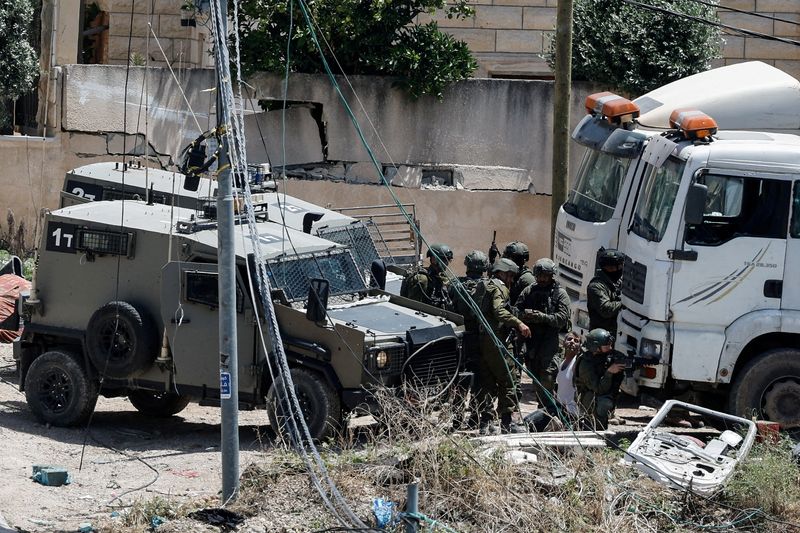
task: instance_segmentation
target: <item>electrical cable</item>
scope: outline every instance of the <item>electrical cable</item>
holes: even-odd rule
[[[787,19],[779,17],[767,15],[763,13],[741,9],[729,6],[723,6],[704,0],[691,0],[693,2],[724,11],[738,13],[774,21],[775,22],[780,22],[792,25],[800,25],[800,23],[796,20]]]
[[[703,23],[731,31],[742,35],[779,42],[796,46],[800,46],[800,41],[782,37],[775,36],[713,21],[700,17],[691,15],[660,7],[647,4],[633,0],[619,0],[630,5],[639,7],[644,9]]]
[[[288,397],[296,412],[302,413],[297,398],[280,336],[278,324],[272,304],[271,295],[258,240],[254,214],[248,181],[243,178],[248,226],[250,230],[263,305],[268,317],[267,323],[270,336],[274,341],[274,352],[277,352],[278,367],[282,374],[281,383],[285,392],[284,397]],[[309,431],[302,414],[299,418],[299,425],[303,432],[302,437],[312,451],[312,457],[316,466],[320,469],[339,508],[335,508],[316,481],[312,468],[308,468],[312,479],[325,503],[343,525],[348,525],[348,520],[360,527],[366,527],[351,510],[328,475],[324,463],[313,444]],[[233,107],[233,95],[230,83],[230,65],[227,48],[227,36],[222,36],[215,32],[217,60],[221,80],[227,80],[219,89],[223,105]],[[243,137],[243,128],[226,128],[224,133],[234,142],[228,144],[235,148],[230,162],[235,176],[237,171],[244,177],[246,173],[246,162],[245,145]],[[216,18],[214,28],[220,28],[222,17],[219,4],[212,1],[212,16]],[[239,70],[238,31],[234,33],[237,49],[236,62]],[[302,450],[305,456],[305,446],[296,446],[298,451]],[[347,520],[339,514],[339,510],[347,516]],[[291,417],[289,422],[296,423],[295,417]],[[291,433],[300,437],[300,433],[295,431]],[[234,123],[238,122],[238,116],[234,116]],[[234,139],[233,135],[238,135],[239,139]]]

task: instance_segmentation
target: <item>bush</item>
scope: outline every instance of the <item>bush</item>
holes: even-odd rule
[[[395,2],[364,2],[360,0],[305,0],[312,18],[316,22],[318,37],[333,68],[337,66],[329,55],[325,41],[330,44],[342,69],[348,74],[385,75],[398,77],[398,82],[413,99],[426,94],[442,98],[442,92],[447,85],[470,76],[478,66],[466,44],[439,30],[435,21],[422,25],[415,22],[418,15],[442,9],[450,19],[473,16],[474,10],[463,0],[448,4],[443,0],[410,0]],[[245,75],[258,71],[285,72],[287,58],[286,51],[291,15],[293,26],[289,66],[290,71],[309,73],[325,72],[322,62],[297,1],[291,14],[287,8],[290,3],[271,0],[244,0],[239,11],[242,68]]]
[[[793,459],[791,451],[792,443],[786,439],[779,444],[762,444],[754,446],[749,455],[735,473],[725,492],[727,498],[735,505],[740,507],[761,509],[770,515],[800,514],[800,471]]]
[[[670,82],[709,69],[713,60],[719,57],[721,41],[719,29],[709,24],[643,8],[616,0],[575,0],[574,9],[572,67],[572,78],[605,84],[630,95],[639,95]],[[644,3],[667,10],[717,22],[716,8],[690,0],[639,0]],[[552,68],[555,44],[552,40],[549,61]]]
[[[29,42],[29,32],[33,17],[34,10],[30,0],[7,0],[0,4],[0,46],[0,100],[4,102],[14,100],[25,94],[33,87],[38,75],[38,59],[35,51]],[[0,108],[0,128],[6,128],[9,124],[9,118],[3,104]]]

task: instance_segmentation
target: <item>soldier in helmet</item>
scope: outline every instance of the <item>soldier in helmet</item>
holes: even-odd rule
[[[609,418],[615,407],[617,395],[624,376],[623,372],[625,365],[621,363],[609,363],[608,355],[612,352],[614,338],[609,331],[599,328],[592,330],[586,335],[582,352],[579,356],[575,374],[575,384],[578,401],[583,415],[589,420],[593,421],[595,426],[603,429],[607,427]]]
[[[477,426],[478,416],[476,401],[476,396],[478,392],[478,379],[480,354],[478,340],[479,322],[469,302],[464,299],[469,297],[475,306],[480,304],[480,297],[485,291],[485,287],[479,285],[486,281],[485,274],[489,268],[489,258],[483,251],[473,250],[465,256],[464,263],[466,270],[466,276],[458,278],[464,290],[458,291],[455,284],[450,284],[450,291],[451,311],[464,316],[464,334],[462,340],[463,352],[466,370],[472,373],[472,378],[467,387],[464,383],[457,384],[454,396],[454,428],[460,427],[463,415],[460,407],[468,407],[471,412],[469,426]],[[465,405],[468,392],[470,397],[470,405]]]
[[[590,325],[590,330],[599,328],[603,328],[611,333],[612,337],[616,338],[617,318],[622,305],[620,292],[622,269],[625,257],[621,252],[613,249],[601,249],[598,258],[599,268],[595,276],[590,282],[587,288],[587,303]]]
[[[526,244],[518,241],[514,241],[507,244],[502,255],[503,258],[511,259],[514,263],[518,265],[519,270],[516,276],[513,284],[510,288],[510,302],[515,303],[519,295],[526,287],[535,283],[535,278],[531,270],[527,265],[529,258],[529,250]]]
[[[431,244],[427,252],[430,263],[428,267],[413,271],[405,277],[401,285],[400,295],[430,305],[445,309],[449,307],[449,293],[448,289],[449,281],[445,272],[448,264],[453,260],[453,252],[447,244]]]
[[[480,388],[478,398],[481,411],[480,423],[482,433],[486,432],[493,417],[491,411],[494,396],[498,398],[497,413],[500,417],[502,431],[507,433],[519,430],[512,422],[512,413],[516,410],[518,403],[513,362],[507,359],[487,332],[482,327],[479,339],[480,352],[479,371]],[[494,264],[492,271],[493,277],[484,284],[485,291],[480,300],[480,308],[496,337],[503,343],[507,337],[510,329],[515,329],[526,339],[531,333],[529,328],[511,312],[508,297],[509,293],[508,284],[512,283],[518,269],[517,265],[512,260],[501,258]]]
[[[540,407],[551,408],[556,375],[558,371],[559,333],[568,331],[570,327],[570,299],[566,292],[555,279],[556,265],[550,258],[541,258],[534,265],[533,272],[536,282],[524,289],[515,302],[515,306],[524,322],[530,327],[532,334],[526,345],[525,365],[534,378],[533,387]]]

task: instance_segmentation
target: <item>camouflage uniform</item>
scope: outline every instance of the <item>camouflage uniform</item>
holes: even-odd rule
[[[479,339],[480,352],[479,373],[480,388],[478,397],[483,419],[487,416],[491,407],[492,397],[496,396],[498,400],[497,412],[500,416],[513,413],[517,406],[516,385],[513,370],[513,362],[502,355],[490,336],[481,328]],[[509,290],[503,282],[496,278],[484,282],[485,292],[481,300],[481,309],[497,338],[504,342],[510,329],[518,327],[521,322],[511,311],[508,304]]]
[[[535,284],[536,281],[531,269],[526,266],[522,266],[519,273],[516,277],[513,285],[510,290],[510,302],[516,302],[523,290],[529,286]]]
[[[523,321],[531,330],[531,337],[525,342],[526,350],[525,363],[527,368],[541,385],[534,383],[533,387],[540,407],[546,408],[551,405],[555,382],[559,362],[556,356],[560,353],[559,332],[569,329],[570,317],[570,300],[566,291],[554,280],[550,286],[529,285],[519,296],[515,305]],[[526,314],[526,310],[532,310],[533,314]]]
[[[590,282],[587,288],[587,304],[591,330],[598,328],[606,329],[616,338],[617,317],[622,306],[621,299],[621,280],[613,281],[605,271],[599,270],[597,274]]]
[[[422,268],[406,276],[401,285],[401,295],[426,304],[445,309],[449,307],[449,280],[444,272],[429,267]]]
[[[598,428],[607,428],[609,418],[614,409],[619,388],[624,378],[624,373],[612,374],[606,371],[608,367],[606,354],[597,354],[584,350],[580,355],[576,365],[575,382],[577,397],[583,414],[592,418]]]

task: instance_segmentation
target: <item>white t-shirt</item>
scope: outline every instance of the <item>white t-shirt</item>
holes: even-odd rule
[[[578,416],[578,409],[576,401],[576,391],[573,380],[576,362],[579,357],[575,356],[567,363],[562,363],[556,376],[557,390],[557,398],[560,403],[565,406],[570,414]]]

